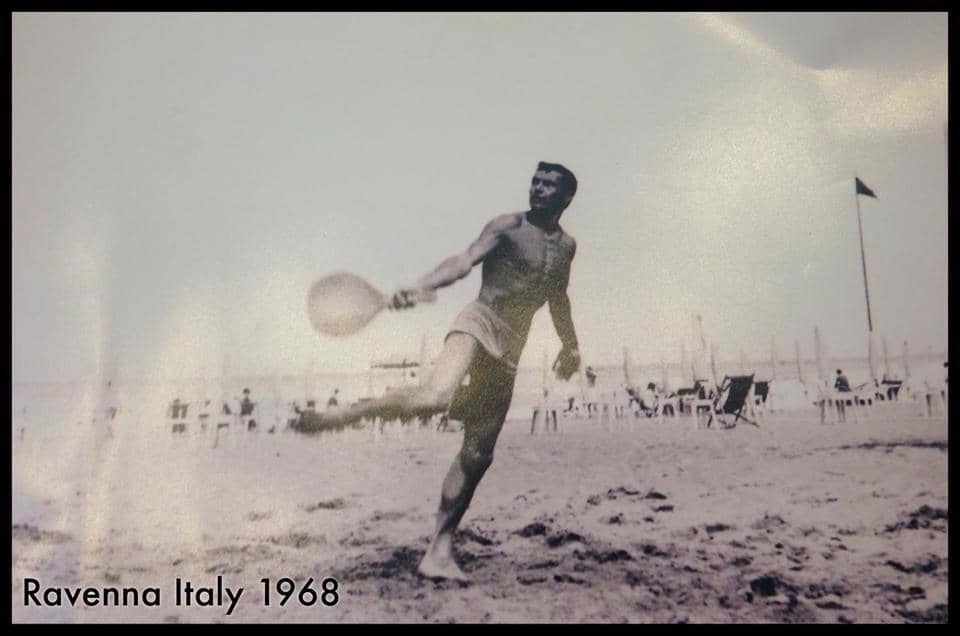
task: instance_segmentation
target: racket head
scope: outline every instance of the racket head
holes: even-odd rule
[[[339,337],[350,335],[360,330],[374,318],[387,305],[388,299],[385,295],[359,276],[348,272],[337,272],[317,280],[310,288],[307,299],[307,309],[310,323],[317,332],[324,335]]]

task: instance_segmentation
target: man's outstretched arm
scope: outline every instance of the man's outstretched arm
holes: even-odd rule
[[[431,272],[419,279],[412,289],[402,289],[393,296],[393,306],[399,308],[413,306],[415,298],[447,286],[467,276],[475,265],[479,263],[498,246],[504,232],[520,223],[520,216],[511,214],[498,217],[488,223],[479,236],[464,252],[447,258]]]

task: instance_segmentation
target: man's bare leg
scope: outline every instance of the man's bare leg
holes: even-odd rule
[[[457,388],[461,385],[479,345],[473,337],[465,333],[453,332],[447,337],[443,349],[434,366],[430,379],[422,385],[397,389],[380,398],[341,409],[332,409],[321,414],[320,420],[322,424],[344,425],[358,421],[364,417],[379,417],[382,421],[400,419],[408,421],[415,417],[428,416],[447,410]]]
[[[443,484],[435,534],[418,569],[421,574],[429,578],[443,578],[464,581],[468,578],[455,562],[452,543],[455,531],[468,507],[477,486],[492,462],[495,443],[504,422],[504,417],[490,421],[464,421],[464,441],[460,451],[450,467]]]

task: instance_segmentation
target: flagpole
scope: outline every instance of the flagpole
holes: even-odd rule
[[[872,320],[870,308],[869,295],[865,259],[862,231],[862,225],[860,208],[859,203],[859,194],[857,191],[856,183],[858,178],[855,174],[855,196],[857,209],[858,225],[864,281],[868,323],[868,331],[872,334]]]

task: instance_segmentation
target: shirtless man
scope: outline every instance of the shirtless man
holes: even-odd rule
[[[517,367],[534,314],[547,302],[562,348],[553,365],[558,378],[567,381],[580,367],[580,357],[566,289],[577,243],[557,223],[576,192],[577,183],[573,173],[559,164],[540,163],[532,179],[529,193],[530,211],[501,215],[490,221],[466,251],[448,258],[412,287],[394,293],[391,304],[398,309],[412,307],[414,298],[465,278],[476,265],[482,263],[482,285],[478,299],[466,306],[453,323],[430,379],[421,386],[399,389],[377,400],[322,414],[322,419],[335,425],[370,416],[392,419],[449,411],[450,418],[464,421],[464,441],[443,483],[435,533],[418,570],[429,578],[467,579],[454,560],[452,539],[480,480],[493,461],[494,447],[511,403]],[[469,384],[462,384],[469,374]]]

